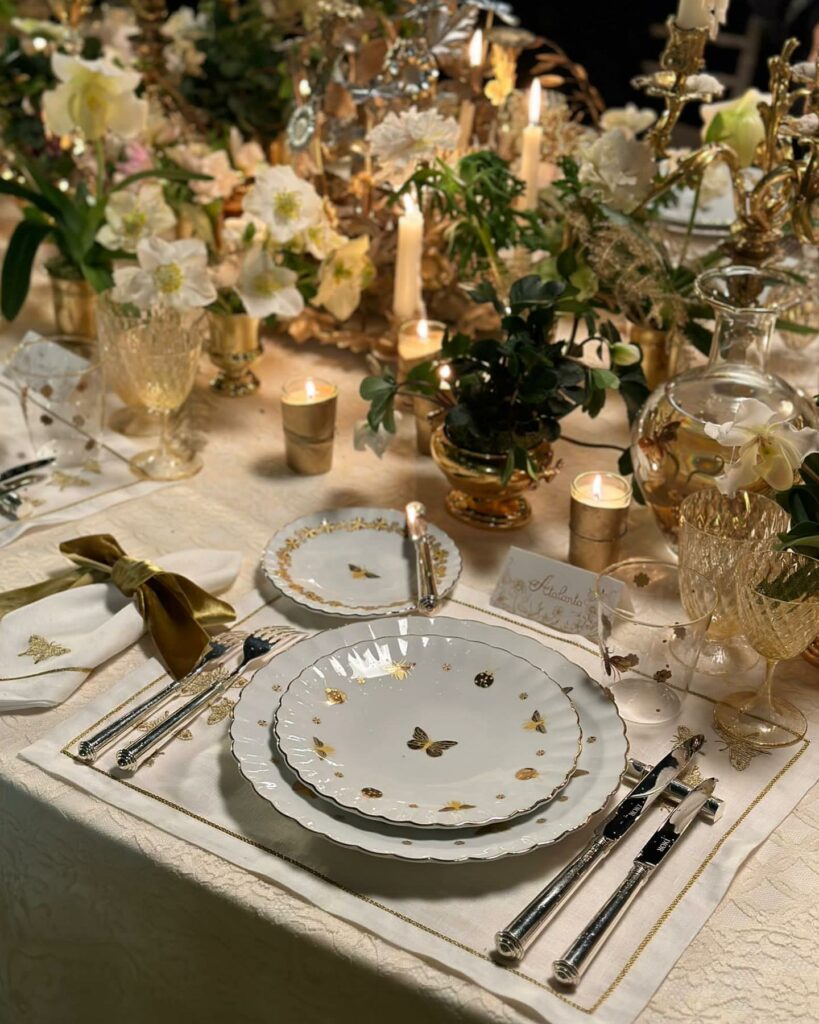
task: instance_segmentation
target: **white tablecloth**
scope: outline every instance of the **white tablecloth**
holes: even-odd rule
[[[302,901],[259,878],[90,798],[16,758],[18,752],[107,688],[140,658],[133,650],[106,666],[63,705],[47,712],[0,716],[0,1020],[14,1024],[112,1021],[344,1021],[348,1020],[524,1022],[517,1008]],[[351,428],[365,408],[356,395],[361,359],[335,350],[270,344],[258,368],[264,384],[258,395],[233,402],[198,391],[198,420],[208,426],[205,468],[198,478],[80,521],[22,537],[0,553],[0,589],[32,582],[61,564],[57,543],[79,533],[112,532],[129,552],[146,555],[183,546],[243,547],[247,557],[231,599],[247,590],[258,572],[258,553],[275,528],[302,514],[341,504],[401,505],[410,495],[420,497],[463,548],[465,583],[490,590],[510,541],[555,557],[566,557],[569,482],[577,470],[612,465],[614,454],[560,445],[565,467],[558,479],[531,496],[535,512],[531,525],[512,537],[477,533],[454,522],[442,510],[447,485],[431,461],[415,458],[409,422],[385,460],[351,449]],[[678,962],[639,1019],[641,1024],[815,1021],[819,998],[819,871],[819,788],[814,789],[743,868],[722,904]],[[342,387],[334,472],[321,478],[294,478],[285,470],[278,403],[281,383],[307,371],[334,380]],[[594,424],[579,419],[566,425],[570,435],[605,441],[626,433],[613,409]],[[657,533],[643,511],[635,512],[625,554],[662,550]],[[819,677],[805,666],[791,692],[802,706],[819,715]],[[38,288],[32,311],[47,296]]]

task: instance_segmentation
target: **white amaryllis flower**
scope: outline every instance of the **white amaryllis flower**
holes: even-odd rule
[[[261,166],[265,165],[266,159],[264,149],[255,141],[245,141],[237,128],[232,126],[229,133],[229,150],[234,166],[248,178],[253,178]]]
[[[248,252],[243,262],[235,287],[248,315],[259,318],[275,315],[286,318],[296,317],[304,310],[304,300],[296,285],[298,275],[293,271],[278,265],[270,254],[261,246],[256,246]]]
[[[758,108],[761,101],[771,102],[770,94],[763,94],[758,89],[750,88],[738,99],[716,103],[705,104],[699,109],[703,122],[703,139],[707,142],[723,142],[736,152],[741,167],[752,166],[757,148],[765,137],[765,126]]]
[[[811,428],[796,429],[777,412],[772,412],[768,406],[756,399],[746,399],[737,420],[719,425],[711,423],[705,425],[705,434],[722,445],[736,449],[736,458],[726,465],[724,473],[716,479],[719,489],[732,496],[739,490],[750,487],[762,480],[776,491],[786,490],[793,485],[795,472],[801,465],[806,456],[819,450],[819,430]]]
[[[313,186],[295,173],[291,167],[282,165],[264,167],[259,170],[254,184],[244,199],[243,210],[260,218],[265,224],[272,239],[277,243],[286,244],[298,234],[315,224],[322,215],[321,199]]]
[[[99,140],[110,132],[126,140],[138,135],[146,125],[148,113],[148,101],[136,98],[135,91],[142,79],[137,72],[122,70],[107,59],[87,60],[55,52],[52,56],[52,69],[60,84],[43,94],[43,108],[46,127],[54,135],[65,135],[79,129],[89,141]]]
[[[619,127],[603,134],[592,143],[581,150],[580,181],[590,185],[599,194],[602,200],[618,210],[628,212],[632,210],[648,197],[656,170],[655,160],[647,143],[631,138]]]
[[[371,131],[370,140],[371,154],[390,172],[405,172],[409,177],[418,161],[432,158],[441,152],[453,150],[457,144],[459,131],[457,122],[451,117],[445,118],[434,110],[419,111],[414,106],[399,115],[393,112],[388,113],[384,120]]]
[[[362,291],[372,280],[372,265],[368,255],[370,241],[368,236],[363,235],[355,239],[349,241],[336,250],[322,266],[319,275],[319,288],[314,300],[315,304],[323,306],[340,321],[346,320],[355,310],[359,303]]]
[[[202,307],[215,301],[217,294],[208,273],[206,245],[199,239],[187,239],[169,242],[155,237],[141,239],[137,246],[138,267],[130,266],[116,269],[114,273],[115,283],[112,296],[116,303],[132,304],[142,309],[158,306],[169,306],[179,309]]]
[[[603,113],[600,119],[600,125],[606,131],[616,128],[621,128],[627,135],[634,137],[653,125],[657,118],[656,112],[649,108],[638,108],[635,103],[628,102],[625,107],[617,108],[610,108]]]
[[[98,232],[96,237],[97,241],[108,249],[135,253],[139,240],[152,235],[160,235],[173,229],[176,225],[176,218],[170,206],[165,202],[161,185],[155,182],[148,182],[141,185],[137,191],[121,190],[113,193],[106,204],[105,213],[106,222]]]

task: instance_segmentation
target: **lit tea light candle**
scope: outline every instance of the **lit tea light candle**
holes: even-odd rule
[[[577,475],[571,486],[570,527],[570,541],[569,560],[571,564],[599,573],[618,560],[621,541],[627,530],[629,508],[631,500],[631,487],[629,481],[618,474],[588,472]]]
[[[407,321],[400,326],[398,337],[398,380],[405,380],[408,373],[415,367],[437,356],[440,352],[446,328],[443,322],[421,319]]]
[[[398,220],[398,234],[394,289],[393,311],[398,321],[406,321],[416,316],[423,311],[421,281],[421,264],[423,249],[424,219],[420,209],[408,193],[404,198],[405,212]]]
[[[483,34],[481,29],[476,29],[469,44],[468,55],[470,71],[470,87],[473,97],[479,91],[482,75],[481,71],[483,64]],[[475,111],[474,98],[467,98],[461,105],[459,120],[459,132],[457,150],[459,155],[465,154],[469,149],[474,125]]]
[[[522,139],[521,170],[520,176],[525,185],[522,208],[526,210],[533,210],[537,207],[539,188],[540,163],[543,132],[540,122],[542,97],[540,80],[536,78],[532,81],[529,96],[529,123],[524,129]]]
[[[317,378],[295,379],[285,384],[282,397],[282,414],[287,464],[293,471],[305,475],[313,475],[328,472],[332,465],[338,389],[333,385]]]

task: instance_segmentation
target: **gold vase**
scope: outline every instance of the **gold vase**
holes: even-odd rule
[[[642,352],[642,368],[650,390],[653,390],[663,384],[673,375],[674,369],[671,365],[671,340],[669,332],[659,330],[646,326],[632,324],[630,328],[630,342],[639,346]]]
[[[262,355],[262,349],[259,339],[260,320],[245,314],[228,314],[210,313],[210,339],[208,351],[211,361],[220,369],[220,373],[209,384],[213,390],[226,397],[239,397],[251,394],[257,390],[260,382],[249,366]]]
[[[96,293],[85,279],[70,279],[50,275],[56,332],[95,341],[97,337],[96,308]]]
[[[495,455],[469,451],[454,444],[447,438],[444,427],[440,425],[433,434],[431,441],[431,455],[453,488],[446,498],[447,510],[456,518],[471,525],[494,530],[517,529],[527,524],[531,517],[531,508],[522,493],[538,485],[523,471],[515,470],[508,482],[502,483],[501,478],[507,455]],[[538,479],[549,481],[558,473],[559,466],[553,466],[553,450],[549,442],[544,442],[529,451],[538,468]]]

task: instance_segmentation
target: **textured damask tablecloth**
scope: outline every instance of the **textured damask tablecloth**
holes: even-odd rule
[[[104,805],[17,759],[18,752],[107,688],[140,658],[128,651],[89,680],[65,705],[46,712],[0,716],[0,1022],[18,1024],[172,1021],[462,1021],[523,1022],[522,1012],[474,985],[389,945],[234,866]],[[569,482],[576,471],[612,465],[612,454],[560,444],[564,473],[533,495],[534,522],[512,538],[476,533],[449,520],[441,509],[446,485],[431,461],[414,458],[410,423],[404,422],[397,445],[379,462],[371,452],[354,452],[349,436],[364,407],[355,394],[362,370],[359,358],[331,350],[270,344],[259,369],[265,385],[256,396],[234,402],[213,397],[201,386],[195,397],[196,422],[208,433],[201,476],[75,523],[24,536],[0,552],[0,589],[31,582],[60,565],[57,543],[80,532],[113,532],[127,550],[150,556],[182,546],[242,547],[247,555],[233,596],[246,592],[258,572],[258,553],[275,528],[302,514],[343,503],[401,505],[410,494],[421,498],[463,549],[465,582],[491,590],[509,543],[565,558]],[[724,901],[675,966],[639,1019],[642,1024],[816,1021],[819,1013],[819,788],[815,788],[743,867]],[[278,400],[284,379],[309,371],[339,382],[341,395],[335,469],[323,478],[292,478],[284,468]],[[614,408],[596,423],[569,422],[566,434],[605,441],[626,436]],[[625,554],[663,550],[644,512],[635,511]],[[792,695],[815,717],[819,716],[819,676],[803,667]],[[25,326],[47,326],[47,292],[37,287]],[[16,324],[5,339],[19,336]]]

